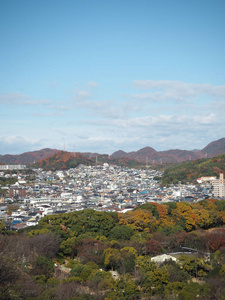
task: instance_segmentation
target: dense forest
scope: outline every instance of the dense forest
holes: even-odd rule
[[[196,184],[196,179],[205,176],[215,176],[219,177],[219,173],[225,173],[225,155],[224,154],[211,158],[199,159],[192,161],[188,161],[180,163],[175,165],[171,165],[165,168],[164,173],[162,179],[162,183],[164,186],[172,183],[176,184],[179,182],[183,183],[190,182],[195,182]]]
[[[184,202],[160,204],[154,203],[148,203],[126,213],[104,212],[95,211],[90,209],[65,214],[49,215],[42,218],[37,226],[27,228],[15,233],[8,231],[4,223],[0,223],[0,299],[27,299],[31,300],[48,299],[63,300],[100,299],[225,299],[225,201],[210,199],[197,203],[189,204]],[[161,254],[168,254],[172,252],[180,252],[176,261],[172,260],[166,261],[159,264],[153,262],[151,258]],[[188,255],[186,249],[194,249]],[[205,259],[208,254],[211,259]]]

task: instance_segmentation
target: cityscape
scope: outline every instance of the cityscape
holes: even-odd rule
[[[83,165],[64,171],[60,170],[54,171],[45,171],[42,169],[33,169],[32,175],[26,172],[26,165],[1,165],[0,177],[7,178],[14,178],[16,183],[1,188],[5,193],[5,198],[2,198],[0,207],[1,211],[0,218],[8,222],[10,230],[16,230],[31,226],[37,225],[39,220],[46,215],[65,213],[87,209],[93,209],[99,211],[107,211],[125,213],[145,203],[152,202],[158,203],[177,202],[182,202],[195,203],[202,200],[215,197],[219,199],[225,197],[225,184],[222,173],[219,179],[215,177],[205,177],[199,178],[195,184],[174,184],[164,187],[160,184],[163,172],[147,167],[144,169],[133,169],[104,163],[103,165],[87,166]],[[11,215],[7,215],[7,206],[10,204],[16,204],[17,209],[13,211]],[[13,168],[17,173],[12,174]],[[23,169],[23,174],[19,173]]]

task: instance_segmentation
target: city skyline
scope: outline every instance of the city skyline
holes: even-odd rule
[[[149,146],[158,151],[178,148],[188,150],[201,149],[211,142],[224,137],[225,127],[224,117],[225,103],[225,44],[224,35],[225,21],[224,16],[225,0],[208,1],[181,0],[163,1],[102,1],[42,1],[0,1],[2,44],[0,51],[1,72],[0,99],[0,154],[16,154],[45,148],[64,149],[68,151],[85,152],[112,153],[118,150],[133,151]]]

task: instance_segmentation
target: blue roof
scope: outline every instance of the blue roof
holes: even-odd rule
[[[12,223],[12,225],[13,225],[23,222],[20,220],[14,220]]]

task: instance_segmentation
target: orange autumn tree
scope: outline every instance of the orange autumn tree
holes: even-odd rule
[[[185,223],[185,229],[188,231],[190,231],[198,227],[196,223],[197,217],[193,208],[188,204],[184,202],[180,202],[176,204],[176,209],[172,211],[172,216],[173,214],[174,218],[178,224],[183,219]]]
[[[137,210],[130,211],[124,214],[122,213],[118,214],[119,222],[119,224],[128,226],[135,230],[140,232],[144,231],[148,233],[154,232],[159,223],[156,219],[151,212],[145,209],[135,209]]]
[[[159,225],[163,227],[166,227],[170,229],[174,227],[175,223],[173,219],[168,215],[168,206],[164,204],[152,203],[157,209],[159,217]]]
[[[208,227],[214,227],[220,225],[221,225],[221,221],[223,224],[223,211],[219,211],[217,206],[216,203],[218,203],[218,200],[214,199],[206,199],[208,200],[204,200],[198,203],[198,206],[200,206],[204,208],[208,213],[209,214]]]

